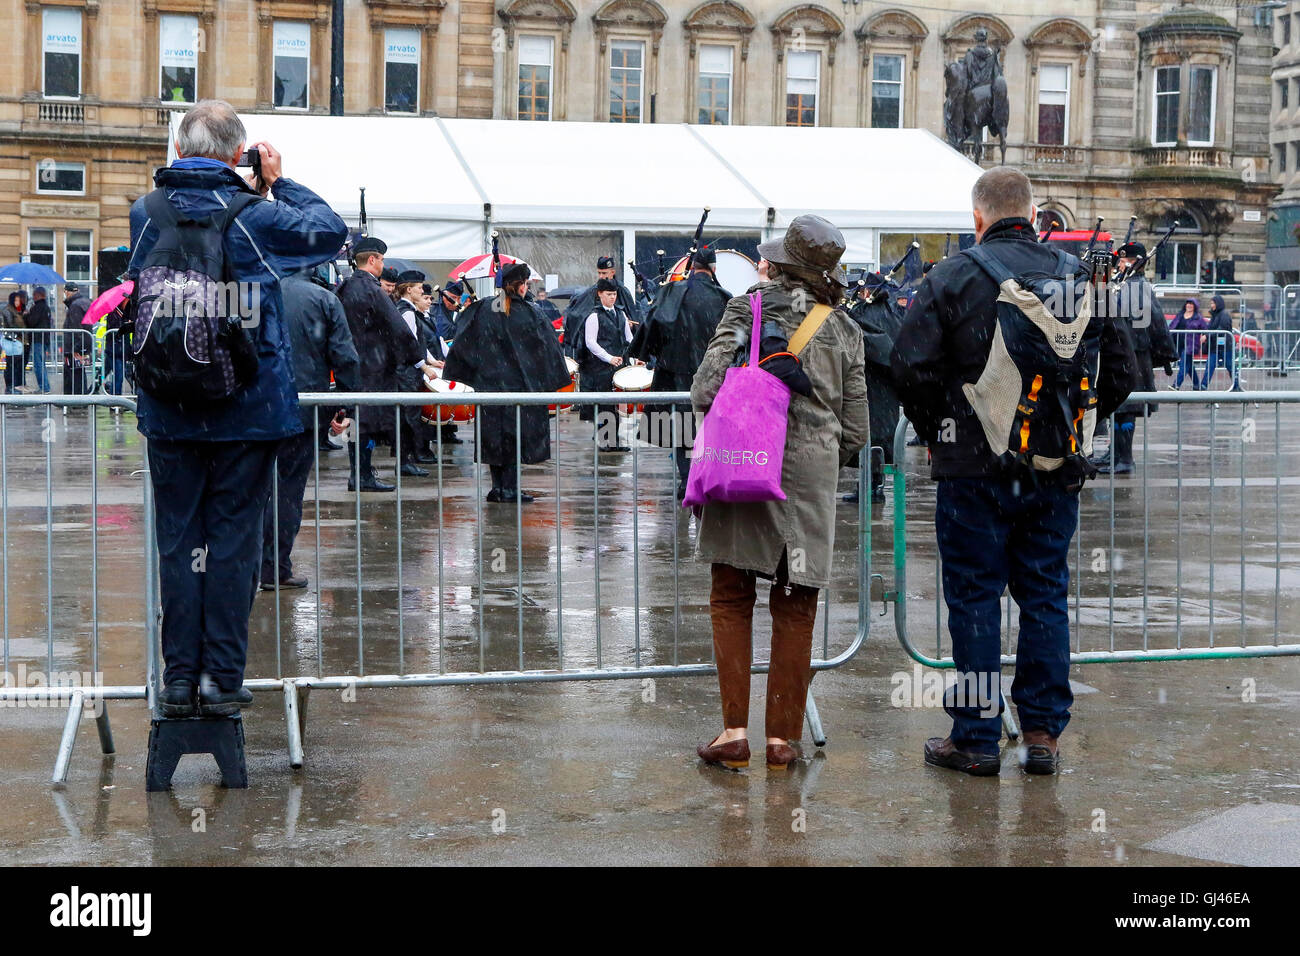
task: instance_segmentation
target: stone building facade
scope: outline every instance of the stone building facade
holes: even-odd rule
[[[1274,11],[1274,54],[1272,66],[1271,129],[1270,135],[1272,180],[1282,188],[1274,201],[1268,219],[1267,265],[1274,281],[1284,285],[1300,283],[1300,141],[1300,2],[1290,0]]]
[[[349,114],[390,113],[539,120],[921,127],[943,136],[943,65],[964,55],[981,28],[1001,55],[1011,101],[1007,160],[1030,173],[1045,211],[1072,228],[1089,228],[1097,216],[1122,234],[1131,212],[1140,216],[1139,234],[1149,238],[1172,216],[1181,222],[1176,244],[1161,264],[1166,279],[1193,280],[1206,260],[1232,261],[1238,282],[1262,281],[1268,205],[1278,189],[1270,172],[1270,119],[1277,110],[1272,10],[1203,0],[1203,8],[1168,0],[1095,0],[1091,3],[929,0],[925,5],[771,0],[346,0],[345,109]],[[0,25],[23,55],[0,58],[0,262],[28,255],[74,277],[93,276],[97,250],[126,242],[129,202],[149,188],[151,171],[166,158],[166,108],[209,95],[227,99],[244,111],[328,112],[331,3],[306,0],[0,0]],[[843,172],[846,190],[854,180],[851,160]]]

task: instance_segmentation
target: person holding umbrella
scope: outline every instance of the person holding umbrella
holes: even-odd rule
[[[0,328],[5,329],[4,338],[5,342],[4,349],[6,360],[4,377],[6,392],[11,394],[25,391],[26,344],[23,335],[12,330],[26,329],[27,296],[23,290],[17,290],[9,294],[7,304],[0,312]]]

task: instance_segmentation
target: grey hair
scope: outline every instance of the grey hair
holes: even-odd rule
[[[180,124],[177,136],[177,150],[182,157],[208,157],[228,162],[246,141],[246,130],[232,106],[223,100],[207,99],[199,102],[187,112]]]
[[[972,205],[990,218],[990,223],[1004,218],[1015,217],[1029,218],[1033,206],[1032,189],[1028,176],[1016,169],[1005,166],[990,168],[978,178],[972,190]]]

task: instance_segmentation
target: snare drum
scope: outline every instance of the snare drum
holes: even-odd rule
[[[423,406],[421,410],[421,421],[430,426],[472,424],[474,419],[475,409],[474,405],[459,405],[443,404]],[[463,383],[439,379],[426,380],[432,391],[440,395],[462,396],[474,392],[471,387]]]
[[[576,392],[578,379],[578,363],[573,359],[566,356],[564,360],[571,377],[569,384],[558,389],[561,392]],[[550,414],[554,415],[559,411],[566,411],[571,410],[573,406],[570,404],[557,406],[553,405],[549,407]]]
[[[615,371],[613,379],[614,390],[632,392],[645,391],[649,389],[653,379],[653,370],[643,365],[626,365]],[[629,404],[619,406],[620,413],[624,415],[631,415],[634,407]],[[644,404],[636,404],[635,410],[638,414],[644,410]]]
[[[716,255],[715,275],[720,285],[734,295],[741,294],[759,281],[757,266],[748,256],[735,250],[721,249],[715,251]],[[670,279],[682,277],[685,270],[687,257],[683,256],[674,265],[669,274]]]

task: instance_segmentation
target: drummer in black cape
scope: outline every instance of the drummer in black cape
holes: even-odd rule
[[[552,325],[524,298],[531,271],[525,263],[514,263],[502,272],[502,287],[494,298],[477,301],[464,310],[457,319],[457,336],[443,369],[443,378],[468,384],[477,392],[555,392],[572,381]],[[477,460],[490,466],[492,487],[486,498],[489,502],[524,503],[535,500],[520,489],[516,460],[528,465],[547,461],[551,456],[549,411],[546,405],[504,406],[479,405]]]
[[[669,282],[660,289],[644,323],[637,331],[629,352],[638,359],[655,362],[650,391],[669,392],[689,392],[693,379],[732,294],[718,283],[716,276],[716,255],[713,249],[706,247],[696,252],[691,262],[691,273],[685,280]],[[689,474],[690,451],[695,425],[690,402],[678,405],[646,405],[640,423],[640,439],[674,450],[679,481],[676,497],[683,498]]]
[[[900,330],[904,311],[898,304],[899,287],[877,271],[857,281],[855,300],[847,312],[863,332],[866,381],[871,435],[870,445],[880,447],[883,452],[883,463],[893,463],[893,439],[900,415],[900,403],[893,385],[890,360],[895,340]],[[871,463],[871,492],[873,504],[884,504],[885,499],[882,461],[878,461],[873,452]],[[859,497],[857,490],[843,497],[845,502],[858,503]]]
[[[632,323],[639,323],[642,315],[632,292],[617,279],[614,259],[609,256],[600,256],[597,261],[597,283],[586,288],[573,297],[564,314],[564,354],[577,359],[582,347],[582,335],[581,328],[598,304],[597,285],[602,280],[613,283],[617,293],[616,303],[627,315]],[[586,391],[594,390],[583,386]]]
[[[584,392],[609,392],[615,390],[614,377],[617,370],[627,364],[627,352],[633,336],[629,315],[618,301],[618,284],[611,279],[601,278],[597,283],[597,304],[580,328],[576,355],[579,366],[579,382]],[[593,435],[600,451],[629,451],[630,447],[619,443],[620,418],[616,405],[582,405],[580,413],[581,420],[596,422]]]
[[[364,392],[395,392],[399,390],[398,368],[424,367],[426,360],[424,351],[404,323],[392,300],[383,290],[380,282],[387,245],[376,237],[362,237],[352,250],[355,269],[336,290],[343,307],[360,361],[361,387]],[[396,487],[378,479],[372,464],[373,449],[377,443],[395,444],[393,407],[389,406],[361,406],[357,413],[357,440],[349,445],[352,456],[352,472],[347,488],[354,492],[359,477],[361,491],[388,492]]]

